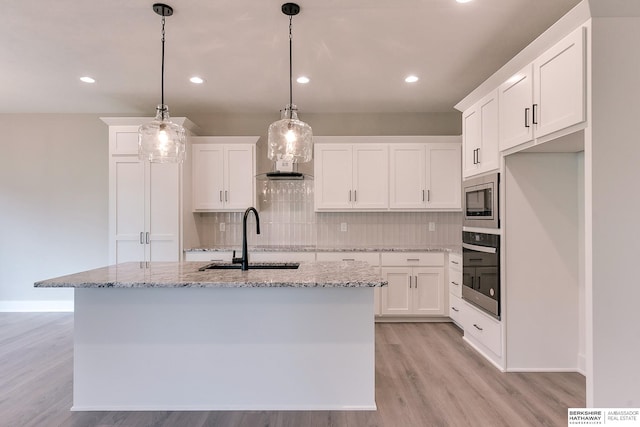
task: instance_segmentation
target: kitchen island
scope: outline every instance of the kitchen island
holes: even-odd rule
[[[298,269],[241,270],[229,269],[199,271],[203,262],[174,262],[170,263],[125,263],[38,282],[35,287],[75,287],[74,332],[74,410],[375,410],[375,393],[373,288],[387,284],[366,262],[323,262],[301,263]]]

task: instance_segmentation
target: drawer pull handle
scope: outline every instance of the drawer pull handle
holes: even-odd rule
[[[416,262],[421,260],[418,258],[408,258],[407,261],[414,261]]]
[[[483,328],[479,327],[477,324],[473,324],[473,326],[477,329],[481,331],[483,331]]]
[[[453,264],[457,265],[460,263],[457,261],[451,260],[450,262]]]
[[[355,259],[353,258],[343,258],[342,261],[355,261]]]
[[[140,244],[144,244],[144,233],[142,232],[140,232],[140,238],[139,240]]]
[[[458,310],[457,308],[452,306],[451,309],[456,312],[459,312],[459,308]]]
[[[453,281],[451,281],[452,284],[458,286],[459,286],[459,284]]]

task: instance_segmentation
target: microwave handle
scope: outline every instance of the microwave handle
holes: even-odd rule
[[[462,245],[463,248],[479,252],[494,254],[497,252],[497,249],[493,247],[488,247],[470,244],[464,243]]]

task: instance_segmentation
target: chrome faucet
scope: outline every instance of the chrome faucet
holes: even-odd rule
[[[240,263],[241,265],[241,270],[245,271],[249,269],[249,260],[247,246],[247,220],[248,216],[251,211],[253,212],[256,219],[256,233],[260,235],[260,224],[258,211],[253,207],[248,207],[244,213],[243,220],[243,225],[242,258],[235,258],[235,251],[233,251],[232,262],[233,264]]]

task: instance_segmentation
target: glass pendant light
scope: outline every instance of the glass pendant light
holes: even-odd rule
[[[153,4],[153,9],[158,15],[162,16],[162,60],[161,83],[161,103],[157,106],[156,113],[154,120],[139,127],[138,136],[139,158],[143,160],[160,163],[182,163],[185,157],[186,135],[185,129],[181,126],[170,121],[168,106],[164,102],[164,75],[165,41],[165,17],[173,15],[173,10],[170,6],[160,3]]]
[[[282,160],[288,161],[292,163],[302,163],[311,161],[313,152],[312,139],[312,129],[308,124],[298,119],[296,106],[293,104],[292,93],[293,78],[292,73],[292,16],[297,15],[301,9],[296,3],[286,3],[282,5],[282,12],[289,17],[289,86],[290,92],[289,103],[281,113],[281,119],[271,124],[268,131],[268,158],[275,161]]]

